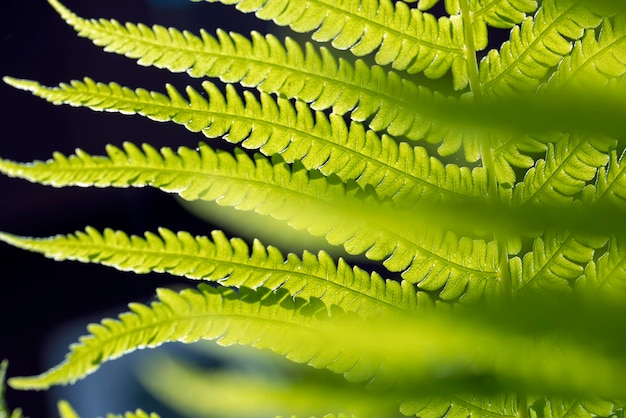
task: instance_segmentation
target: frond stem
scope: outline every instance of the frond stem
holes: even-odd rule
[[[461,15],[465,40],[463,51],[468,71],[470,89],[476,101],[482,100],[482,92],[480,83],[476,53],[476,49],[474,40],[473,27],[474,22],[472,13],[469,8],[469,0],[461,0],[460,3]]]
[[[498,244],[498,254],[499,258],[498,269],[498,278],[502,287],[502,295],[505,300],[512,298],[513,294],[511,284],[511,280],[509,272],[509,263],[506,237],[501,232],[495,231],[494,238]],[[488,202],[493,205],[498,205],[498,183],[495,174],[495,163],[493,151],[489,145],[489,141],[484,141],[481,145],[481,153],[483,165],[487,171],[488,179]]]
[[[461,15],[465,39],[464,54],[468,69],[469,85],[475,101],[478,103],[482,101],[482,87],[480,83],[474,38],[473,28],[474,22],[473,16],[469,6],[469,0],[460,0],[460,7]],[[499,258],[498,275],[502,288],[502,294],[504,298],[508,299],[512,297],[511,281],[508,266],[508,259],[507,242],[506,237],[500,232],[495,232],[494,237],[498,244],[498,254]],[[480,146],[481,150],[481,156],[483,165],[487,172],[488,180],[488,199],[490,204],[498,204],[498,183],[495,174],[495,162],[493,150],[490,145],[490,141],[482,141]]]

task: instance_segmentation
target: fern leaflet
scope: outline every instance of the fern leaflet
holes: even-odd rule
[[[219,1],[225,4],[235,4],[238,10],[246,13],[254,12],[257,17],[264,20],[271,20],[282,26],[288,26],[296,32],[312,32],[312,39],[323,42],[330,41],[336,49],[348,49],[358,57],[376,51],[375,60],[380,65],[390,64],[394,69],[407,71],[411,73],[423,72],[428,77],[439,78],[451,69],[454,77],[454,85],[456,89],[463,89],[467,84],[467,69],[463,60],[463,32],[460,20],[453,18],[443,17],[436,19],[433,15],[409,8],[401,2],[393,3],[389,0],[343,0],[339,1],[319,0],[308,0],[296,3],[286,3],[279,0],[260,1],[252,0],[191,0],[214,2]]]
[[[144,238],[136,236],[129,237],[121,231],[105,230],[102,234],[91,227],[84,232],[42,239],[32,239],[0,234],[0,239],[13,245],[42,253],[57,260],[69,259],[84,262],[98,263],[137,273],[164,272],[197,280],[208,280],[230,287],[264,288],[272,290],[285,289],[292,295],[307,299],[323,297],[328,304],[366,316],[377,316],[386,310],[398,310],[413,311],[417,306],[417,295],[412,285],[405,281],[399,283],[389,280],[384,281],[377,273],[369,274],[356,267],[351,267],[340,258],[338,265],[327,253],[321,252],[316,256],[306,251],[301,258],[291,253],[286,260],[276,248],[263,246],[259,241],[254,241],[251,249],[240,239],[227,239],[221,231],[213,231],[210,237],[194,237],[184,232],[174,233],[161,227],[159,234],[147,233]]]

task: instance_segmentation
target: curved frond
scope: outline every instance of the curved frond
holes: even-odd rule
[[[436,18],[431,14],[412,8],[401,2],[393,3],[389,0],[305,0],[290,2],[279,0],[260,1],[244,0],[192,0],[197,1],[219,2],[234,5],[242,12],[247,13],[254,12],[259,19],[270,20],[279,25],[286,26],[297,32],[311,32],[314,40],[323,42],[330,41],[336,49],[348,49],[358,57],[375,51],[375,62],[380,65],[391,65],[394,69],[407,71],[411,73],[423,72],[430,78],[441,78],[448,70],[452,71],[455,89],[462,89],[468,85],[467,67],[463,57],[464,36],[460,19],[446,17]]]
[[[551,77],[545,88],[560,88],[574,86],[601,86],[607,84],[610,79],[622,76],[626,73],[626,15],[619,14],[612,19],[605,18],[602,23],[602,29],[597,37],[595,30],[587,30],[582,38],[575,43],[571,54],[565,57]]]
[[[317,256],[306,251],[301,258],[292,253],[286,258],[274,247],[266,247],[256,240],[250,249],[241,239],[227,239],[221,231],[213,231],[211,237],[193,236],[185,232],[174,233],[164,228],[160,229],[158,234],[146,233],[144,237],[127,235],[123,232],[106,229],[102,234],[93,228],[87,228],[85,232],[40,239],[20,237],[0,232],[0,239],[15,246],[41,253],[56,260],[74,260],[91,263],[97,263],[136,273],[163,272],[196,280],[212,281],[228,287],[266,288],[273,291],[284,289],[292,295],[307,299],[318,298],[329,306],[336,305],[345,311],[356,312],[365,317],[379,315],[385,309],[411,311],[417,309],[417,294],[412,285],[405,281],[401,283],[383,279],[376,273],[370,274],[357,267],[352,267],[340,258],[338,264],[323,250]]]
[[[558,0],[544,0],[535,17],[527,17],[521,25],[513,28],[510,41],[505,42],[499,51],[493,50],[480,62],[480,81],[484,92],[493,95],[519,91],[533,91],[562,59],[571,52],[572,46],[570,39],[576,40],[582,37],[585,29],[597,27],[602,21],[601,17],[586,8],[583,0],[562,1]]]
[[[586,264],[592,260],[595,249],[602,247],[607,240],[603,238],[590,238],[578,237],[566,232],[549,231],[541,237],[536,238],[533,243],[533,249],[522,257],[515,257],[510,260],[509,265],[511,277],[519,279],[511,285],[515,293],[530,293],[539,291],[547,294],[559,292],[570,292],[573,288],[574,283],[584,274]]]
[[[121,314],[117,320],[106,319],[100,324],[93,324],[88,327],[90,335],[82,337],[79,342],[71,346],[64,362],[39,376],[11,378],[9,382],[12,387],[24,389],[43,389],[55,385],[72,383],[95,371],[102,363],[119,357],[140,348],[153,348],[168,342],[180,341],[189,343],[201,340],[215,340],[223,346],[241,344],[274,351],[298,363],[306,363],[317,368],[327,368],[338,373],[345,373],[362,381],[371,378],[375,371],[351,349],[339,345],[333,346],[327,338],[321,338],[320,333],[329,322],[325,308],[322,314],[310,305],[292,300],[286,292],[252,291],[242,287],[238,292],[222,287],[217,289],[201,284],[197,290],[187,289],[178,293],[163,288],[157,291],[158,301],[148,306],[136,303],[130,305],[130,312]]]
[[[577,195],[581,193],[589,181],[593,180],[596,176],[599,168],[604,166],[609,162],[608,151],[614,141],[601,138],[582,138],[577,135],[565,135],[556,144],[548,143],[548,151],[545,160],[537,160],[534,166],[527,171],[523,181],[517,184],[513,190],[513,201],[515,205],[539,204],[552,205],[566,205],[571,203]]]
[[[370,66],[360,59],[353,64],[343,59],[337,59],[325,48],[317,48],[309,42],[303,48],[293,39],[287,37],[283,43],[272,34],[264,36],[253,31],[249,38],[240,34],[218,30],[215,36],[203,31],[197,36],[189,32],[155,25],[151,28],[141,24],[126,23],[122,25],[115,20],[80,18],[56,1],[50,1],[58,12],[82,36],[88,38],[108,52],[113,52],[137,59],[140,65],[165,68],[173,72],[185,72],[193,77],[218,77],[221,81],[256,88],[265,93],[274,93],[286,98],[293,98],[309,103],[314,110],[332,109],[333,113],[341,115],[351,113],[351,119],[361,122],[368,120],[369,127],[376,131],[386,131],[391,135],[416,140],[424,138],[431,142],[438,142],[448,134],[442,123],[437,124],[432,120],[430,107],[433,102],[443,102],[448,99],[376,65]]]
[[[485,292],[498,294],[496,242],[460,237],[452,232],[431,231],[416,218],[411,224],[399,223],[385,214],[385,205],[355,187],[351,188],[315,173],[304,170],[297,165],[291,169],[279,160],[275,160],[273,165],[258,153],[253,161],[241,151],[236,151],[235,157],[225,152],[216,152],[203,143],[197,152],[181,146],[177,154],[168,148],[163,148],[160,153],[147,145],[142,151],[131,144],[126,144],[123,151],[113,146],[107,148],[109,157],[93,157],[82,151],[69,158],[57,153],[51,161],[28,164],[0,161],[0,171],[10,175],[57,186],[77,185],[86,186],[140,187],[147,185],[178,194],[185,199],[214,200],[221,205],[234,207],[241,210],[251,210],[287,221],[294,229],[305,229],[314,236],[325,236],[329,243],[343,246],[349,254],[364,254],[372,260],[381,260],[390,271],[400,271],[406,280],[428,290],[440,290],[443,299],[478,298]]]
[[[12,378],[9,383],[15,388],[36,389],[72,382],[91,373],[101,364],[139,348],[155,347],[170,341],[194,342],[203,339],[215,340],[222,345],[240,344],[273,351],[293,361],[339,373],[351,382],[369,382],[371,389],[415,392],[416,386],[428,390],[435,387],[443,393],[454,393],[459,389],[498,392],[524,387],[534,392],[583,394],[598,391],[610,397],[623,397],[626,391],[621,384],[624,356],[609,356],[595,344],[588,345],[565,338],[557,344],[521,318],[511,323],[513,311],[501,319],[492,315],[469,315],[465,312],[407,317],[400,315],[367,320],[337,313],[329,318],[326,306],[298,299],[294,301],[287,292],[255,291],[243,288],[236,292],[231,289],[200,285],[198,290],[187,289],[179,293],[163,289],[158,290],[158,300],[150,305],[132,304],[131,311],[120,315],[118,320],[107,319],[88,328],[90,334],[72,346],[64,362],[40,376]],[[611,345],[620,341],[621,336],[614,335]]]
[[[35,82],[4,78],[13,86],[24,89],[55,104],[61,103],[129,114],[137,113],[159,121],[173,121],[183,125],[192,131],[201,131],[207,138],[221,137],[232,143],[241,143],[245,148],[258,149],[266,155],[280,154],[287,162],[299,161],[308,169],[318,169],[326,175],[336,174],[343,180],[355,180],[362,186],[371,185],[376,187],[376,193],[383,198],[390,197],[399,202],[411,204],[420,199],[435,200],[463,199],[467,197],[483,197],[486,192],[486,174],[483,168],[470,169],[452,164],[444,165],[421,147],[413,147],[403,142],[399,144],[384,134],[381,139],[373,131],[366,131],[359,123],[353,123],[348,127],[340,116],[331,114],[330,119],[319,111],[313,115],[304,103],[297,101],[295,107],[286,99],[274,99],[262,93],[260,101],[251,93],[245,91],[243,100],[231,85],[227,85],[225,97],[211,82],[202,83],[208,100],[191,87],[187,88],[188,102],[171,85],[167,86],[168,96],[142,89],[132,90],[114,83],[105,84],[86,79],[82,82],[74,81],[70,85],[62,84],[57,88],[44,87]]]

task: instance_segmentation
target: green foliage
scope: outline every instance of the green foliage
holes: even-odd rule
[[[188,201],[207,202],[271,217],[381,265],[373,273],[323,252],[283,255],[278,249],[212,231],[208,237],[162,229],[139,236],[94,228],[44,239],[0,233],[0,241],[56,259],[96,263],[137,273],[160,272],[203,282],[194,290],[157,289],[157,300],[149,305],[132,303],[128,312],[88,327],[89,334],[71,346],[64,362],[38,376],[10,378],[9,383],[15,389],[43,389],[80,380],[107,362],[137,349],[178,341],[213,340],[224,346],[244,345],[267,350],[316,370],[284,391],[279,381],[236,372],[204,374],[163,358],[144,373],[147,388],[187,413],[241,416],[270,407],[281,413],[334,417],[411,415],[430,418],[480,416],[549,418],[622,416],[625,403],[624,370],[626,229],[617,221],[625,214],[626,189],[623,160],[626,57],[626,10],[620,2],[579,0],[445,0],[446,16],[437,18],[431,12],[439,0],[224,0],[220,1],[328,43],[326,47],[267,35],[201,31],[199,35],[160,26],[83,19],[55,0],[48,0],[69,25],[105,50],[135,59],[138,63],[201,78],[219,78],[224,88],[204,80],[201,90],[187,87],[184,95],[169,84],[163,93],[86,79],[50,86],[6,76],[3,81],[51,102],[174,122],[209,138],[220,138],[236,146],[232,153],[200,141],[198,148],[156,149],[149,145],[108,146],[104,156],[92,156],[81,150],[70,156],[54,153],[52,160],[23,163],[0,159],[1,173],[56,187],[154,187]],[[490,28],[511,28],[509,41],[487,52]],[[67,403],[59,405],[62,418],[77,416]],[[218,395],[198,400],[200,390]],[[326,370],[341,375],[334,380],[323,374]],[[141,411],[125,417],[149,417]]]
[[[117,415],[113,414],[108,414],[106,418],[159,418],[158,414],[152,413],[149,414],[139,409],[134,412],[127,412],[124,414]],[[60,418],[79,418],[79,416],[69,403],[66,401],[59,401],[57,406],[59,412]]]
[[[5,400],[6,382],[6,374],[8,366],[8,362],[5,358],[0,364],[0,418],[21,418],[22,414],[20,409],[16,409],[11,412],[7,405]]]

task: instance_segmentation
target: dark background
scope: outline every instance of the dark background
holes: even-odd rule
[[[106,267],[70,262],[58,263],[39,255],[0,244],[0,359],[9,359],[9,376],[38,374],[62,359],[62,354],[51,360],[48,342],[55,330],[70,320],[102,317],[101,312],[122,312],[130,301],[146,302],[153,296],[155,288],[177,282],[163,275],[140,276],[118,272]],[[87,76],[102,82],[116,81],[123,85],[163,91],[166,81],[181,87],[191,81],[186,75],[137,66],[135,61],[117,55],[104,53],[87,39],[77,37],[75,33],[44,0],[0,0],[0,75],[37,80],[49,86]],[[100,229],[109,227],[137,234],[163,226],[196,234],[207,234],[211,227],[183,210],[173,197],[151,189],[111,189],[51,188],[0,176],[0,230],[20,235],[45,236],[76,231],[90,225]],[[203,137],[174,124],[162,124],[142,118],[53,105],[1,82],[0,87],[0,157],[20,161],[50,158],[54,151],[72,153],[78,147],[95,154],[102,154],[106,143],[121,145],[123,141],[148,142],[156,146],[195,146]],[[82,17],[99,17],[176,27],[196,32],[202,27],[211,32],[218,27],[245,33],[253,29],[265,32],[265,23],[238,12],[232,7],[181,0],[119,0],[95,1],[65,0],[64,4]],[[9,389],[7,395],[10,408],[21,407],[26,415],[33,418],[59,416],[45,404],[55,405],[48,392],[20,392]]]

